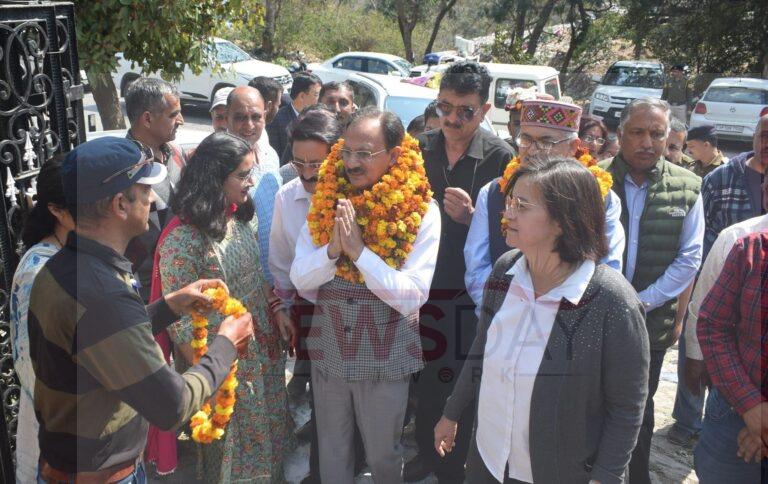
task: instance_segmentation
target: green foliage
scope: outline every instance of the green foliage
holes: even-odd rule
[[[221,25],[231,20],[244,26],[258,24],[263,13],[258,2],[253,0],[78,0],[75,4],[77,32],[81,65],[87,70],[98,73],[110,73],[116,68],[116,53],[123,52],[125,58],[137,63],[147,72],[161,71],[169,79],[178,78],[187,66],[198,73],[204,65],[213,63],[206,49],[208,37],[217,33]]]
[[[534,59],[526,53],[521,42],[511,36],[510,31],[503,29],[496,29],[494,42],[491,48],[491,54],[493,61],[499,63],[522,64],[532,64]]]
[[[587,67],[604,62],[614,60],[615,53],[613,48],[615,40],[620,40],[625,35],[623,18],[618,12],[608,12],[591,23],[584,41],[575,49],[572,62],[573,67],[571,72],[578,72]]]

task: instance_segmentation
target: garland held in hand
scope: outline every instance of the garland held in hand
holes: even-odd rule
[[[235,390],[238,385],[236,377],[237,367],[237,359],[232,364],[229,373],[216,394],[212,419],[211,417],[212,409],[210,403],[206,403],[191,419],[192,437],[195,442],[202,443],[209,443],[222,437],[233,412],[236,397]],[[247,312],[244,306],[236,299],[229,297],[226,291],[221,287],[205,289],[204,294],[210,297],[213,301],[213,307],[222,315],[239,317]],[[207,341],[207,329],[208,319],[200,313],[192,312],[192,321],[194,338],[191,343],[194,350],[194,364],[198,363],[200,359],[208,350]]]
[[[597,160],[585,148],[579,147],[576,152],[575,158],[590,171],[598,183],[600,190],[601,196],[604,200],[613,185],[612,175],[597,165]],[[499,183],[500,190],[504,192],[508,184],[514,174],[520,167],[520,161],[518,156],[514,156],[509,162],[504,171]],[[501,223],[503,234],[506,230],[506,219],[502,216]]]
[[[354,189],[345,175],[343,162],[339,155],[344,143],[343,138],[335,144],[319,170],[317,187],[307,219],[309,231],[315,245],[321,246],[329,244],[335,221],[335,211],[338,200],[345,198],[352,202],[365,246],[383,259],[387,265],[396,269],[401,268],[412,249],[420,226],[432,198],[432,192],[424,170],[421,152],[415,139],[406,134],[401,146],[401,152],[395,164],[371,188],[360,191]],[[337,276],[351,282],[362,283],[365,279],[347,255],[342,255],[337,262]]]

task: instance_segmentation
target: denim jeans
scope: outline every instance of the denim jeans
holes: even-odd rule
[[[706,404],[706,412],[700,438],[694,450],[694,468],[701,484],[752,484],[761,482],[761,471],[765,477],[767,466],[765,458],[761,464],[747,463],[737,455],[738,447],[737,438],[738,434],[745,425],[743,419],[717,390],[713,389],[709,394]]]
[[[125,478],[121,480],[114,483],[115,484],[146,484],[147,480],[143,462],[137,465],[133,473]],[[38,473],[38,484],[46,484],[46,480],[45,482]],[[72,479],[68,484],[73,484],[76,482]]]
[[[676,396],[672,416],[675,421],[675,425],[692,434],[699,433],[702,427],[702,420],[705,398],[705,389],[702,387],[702,393],[698,396],[692,394],[688,389],[685,383],[685,363],[686,355],[684,334],[684,330],[680,337],[678,344],[679,350],[677,372],[678,382]]]

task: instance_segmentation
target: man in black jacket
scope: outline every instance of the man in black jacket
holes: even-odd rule
[[[287,144],[288,137],[287,128],[298,116],[303,109],[318,102],[320,90],[322,85],[320,78],[313,74],[306,74],[302,73],[295,77],[290,93],[291,103],[281,107],[277,113],[273,121],[266,126],[269,139],[271,145],[279,155],[283,153]]]

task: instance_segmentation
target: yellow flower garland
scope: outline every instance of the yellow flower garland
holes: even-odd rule
[[[590,171],[598,183],[601,195],[604,200],[613,185],[613,180],[611,174],[597,165],[597,161],[586,149],[579,147],[574,157]],[[516,171],[520,168],[520,163],[519,157],[515,156],[509,162],[505,169],[499,182],[499,187],[503,194],[507,185]],[[506,233],[506,219],[502,217],[501,221],[502,233]]]
[[[402,266],[413,247],[420,225],[432,198],[432,192],[426,176],[418,142],[407,133],[401,145],[401,153],[396,162],[371,188],[361,191],[355,190],[346,177],[340,153],[344,143],[343,138],[335,144],[319,170],[317,186],[307,218],[309,231],[315,245],[321,246],[329,244],[335,221],[335,211],[338,200],[345,198],[350,200],[355,208],[356,220],[361,228],[365,246],[382,258],[388,266],[398,269]],[[350,259],[343,254],[337,262],[337,275],[347,281],[362,283],[365,279]]]
[[[210,403],[206,403],[190,420],[193,441],[200,443],[209,443],[222,437],[233,412],[236,396],[235,390],[239,384],[236,378],[237,366],[237,359],[232,364],[229,373],[216,394],[215,401],[214,414],[211,419],[212,409]],[[212,298],[214,308],[223,315],[239,317],[246,313],[245,307],[236,299],[230,298],[225,290],[219,287],[206,289],[203,293]],[[207,341],[207,329],[208,319],[200,313],[192,312],[192,319],[194,339],[190,342],[194,350],[194,364],[198,363],[200,359],[208,350]]]

